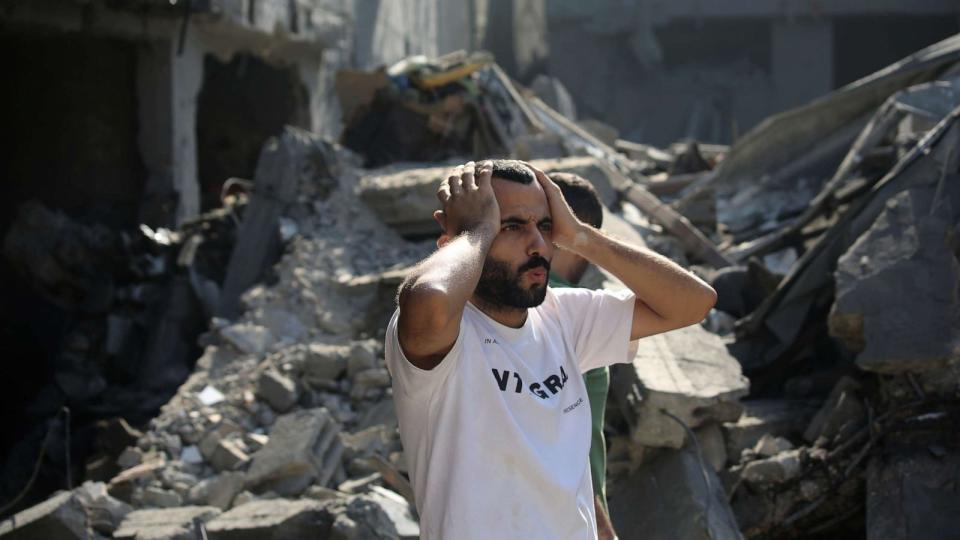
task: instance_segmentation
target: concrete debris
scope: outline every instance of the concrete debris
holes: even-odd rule
[[[236,507],[220,515],[205,525],[207,537],[212,540],[240,540],[258,538],[270,539],[293,538],[326,538],[331,525],[329,515],[321,503],[309,500],[294,500],[275,499],[254,501]]]
[[[873,457],[868,467],[866,485],[866,538],[873,539],[905,540],[911,538],[955,538],[960,530],[960,499],[957,495],[957,478],[960,473],[960,456],[955,449],[936,455],[924,448],[902,451],[890,456]]]
[[[796,477],[801,472],[800,455],[800,450],[788,450],[763,459],[748,462],[744,467],[740,475],[746,481],[760,484],[781,483]]]
[[[75,495],[85,510],[91,526],[95,531],[105,535],[112,535],[123,520],[133,509],[130,505],[110,496],[104,483],[88,481],[75,490]]]
[[[692,428],[707,421],[728,422],[738,419],[742,411],[737,399],[747,394],[750,382],[741,374],[740,364],[727,353],[722,339],[698,326],[693,326],[641,340],[632,363],[614,365],[611,390],[631,426],[634,441],[645,446],[681,448],[687,439],[684,426],[666,414],[671,413]]]
[[[857,354],[857,364],[863,369],[874,372],[893,373],[930,371],[960,360],[956,344],[960,342],[957,314],[960,310],[957,287],[960,282],[960,265],[948,245],[960,212],[951,216],[946,206],[928,209],[930,190],[907,190],[891,198],[873,224],[838,260],[836,274],[836,299],[830,314],[830,332]]]
[[[264,491],[273,491],[279,494],[297,495],[314,482],[325,487],[336,472],[343,449],[337,436],[341,428],[324,408],[297,411],[280,417],[271,429],[268,443],[254,455],[246,479],[247,486]]]
[[[621,483],[617,490],[610,492],[610,515],[618,531],[642,531],[643,538],[662,539],[731,539],[742,538],[736,519],[728,503],[719,479],[709,465],[705,466],[689,448],[685,450],[666,452],[643,464],[639,470]]]
[[[13,540],[23,540],[43,538],[85,539],[90,536],[88,517],[80,500],[71,492],[62,492],[37,505],[17,513],[0,522],[0,537]]]
[[[296,385],[292,380],[279,373],[271,370],[264,370],[258,378],[256,392],[258,396],[265,400],[274,410],[281,413],[287,411],[296,403],[298,396]]]
[[[608,479],[611,516],[623,538],[638,530],[647,538],[760,538],[839,537],[866,529],[868,538],[928,537],[956,529],[956,455],[960,254],[960,40],[954,37],[815,101],[762,122],[730,147],[686,140],[663,149],[622,139],[618,130],[595,120],[577,121],[572,100],[557,78],[541,77],[528,92],[510,79],[488,54],[457,52],[438,58],[411,57],[370,72],[341,69],[335,74],[346,147],[288,126],[262,146],[253,181],[233,178],[223,185],[222,207],[177,226],[151,222],[130,230],[113,229],[31,201],[20,205],[4,235],[3,254],[40,299],[68,315],[51,380],[33,407],[47,412],[69,407],[135,419],[140,432],[120,418],[96,426],[95,453],[84,465],[90,482],[21,511],[0,524],[2,538],[294,538],[373,539],[416,538],[420,535],[381,340],[406,270],[435,248],[436,186],[462,156],[507,156],[529,160],[548,173],[573,172],[595,184],[604,205],[607,232],[680,261],[717,288],[720,300],[703,324],[640,340],[633,359],[612,369]],[[592,268],[583,283],[617,288],[614,276]],[[64,448],[62,417],[49,414],[56,447]],[[632,47],[653,61],[655,44],[633,40]],[[42,441],[48,425],[39,421],[27,441]],[[707,113],[697,105],[689,122],[696,127]],[[318,13],[294,1],[296,13]],[[324,55],[323,66],[347,65]],[[5,467],[18,486],[18,469]]]
[[[803,437],[807,442],[813,443],[821,439],[831,441],[836,438],[846,439],[866,421],[866,411],[859,396],[860,384],[850,378],[843,378],[837,384],[821,408],[813,418],[804,432]]]
[[[742,402],[743,413],[736,422],[729,422],[722,425],[729,459],[734,463],[738,462],[744,450],[757,448],[765,437],[770,436],[787,440],[800,438],[817,409],[807,402],[780,400],[746,400]]]
[[[220,509],[207,506],[183,506],[178,508],[137,510],[128,514],[114,534],[112,538],[130,540],[194,540],[199,534],[198,525],[205,523],[220,514]]]

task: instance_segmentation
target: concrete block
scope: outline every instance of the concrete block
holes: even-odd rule
[[[0,536],[5,540],[60,539],[68,540],[73,539],[81,540],[90,537],[88,519],[80,500],[71,492],[61,492],[54,495],[45,501],[27,509],[23,510],[0,522]]]
[[[665,450],[649,461],[645,462],[636,472],[619,484],[619,488],[610,494],[609,507],[615,530],[625,535],[628,531],[643,532],[637,536],[649,540],[725,540],[742,538],[719,479],[710,467],[703,468],[691,445],[682,450]]]
[[[236,507],[213,520],[206,525],[207,537],[211,540],[248,540],[314,538],[326,538],[332,519],[321,503],[311,500],[295,500],[273,499],[255,501]]]
[[[248,488],[264,491],[269,490],[288,495],[299,494],[310,484],[327,485],[336,469],[343,451],[337,436],[341,428],[324,407],[298,411],[279,417],[271,429],[268,443],[252,456],[252,463],[247,472],[246,483]]]
[[[738,400],[748,392],[749,382],[742,374],[740,364],[727,351],[722,339],[699,326],[695,325],[678,330],[645,338],[638,342],[638,349],[632,363],[613,365],[611,391],[630,425],[633,441],[645,446],[681,448],[686,440],[686,434],[682,426],[661,411],[668,411],[692,428],[711,420],[719,422],[734,421],[740,416],[741,410]]]
[[[155,487],[148,487],[143,490],[142,499],[143,505],[161,508],[171,508],[180,506],[183,502],[181,495],[175,491],[162,489]]]
[[[250,458],[241,446],[238,440],[232,439],[224,439],[219,442],[212,454],[210,458],[210,464],[218,471],[233,471],[241,468],[249,462]]]
[[[320,343],[311,343],[308,347],[308,353],[304,359],[303,376],[308,383],[313,382],[335,381],[347,368],[348,362],[351,356],[350,347]]]
[[[298,394],[295,382],[289,378],[273,370],[265,370],[258,376],[256,394],[266,401],[272,408],[278,412],[286,412],[297,402]]]
[[[129,513],[112,537],[121,540],[195,540],[199,536],[194,524],[195,520],[204,523],[220,514],[220,510],[216,508],[207,506],[187,506],[176,508],[139,510]]]
[[[954,234],[954,221],[949,214],[948,205],[941,205],[931,212],[928,202],[932,195],[929,188],[903,191],[889,200],[875,221],[837,261],[836,277],[836,299],[829,316],[830,333],[858,354],[856,362],[863,370],[884,373],[923,372],[960,361],[956,345],[960,339],[960,296],[956,285],[960,282],[960,266],[948,242]]]

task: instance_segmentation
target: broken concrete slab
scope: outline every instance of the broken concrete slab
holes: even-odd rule
[[[14,514],[0,522],[0,537],[11,540],[29,540],[45,538],[69,540],[73,539],[82,540],[90,537],[88,518],[80,499],[71,492],[64,491],[51,497],[43,502]]]
[[[103,482],[95,482],[87,481],[74,491],[78,499],[86,511],[92,528],[101,534],[112,535],[127,514],[134,510],[126,503],[110,496],[107,491],[106,486]]]
[[[609,509],[614,528],[624,534],[628,531],[637,531],[644,539],[697,540],[742,539],[736,520],[729,506],[721,482],[708,464],[705,469],[691,447],[681,450],[666,450],[644,464],[610,494]]]
[[[818,409],[816,405],[810,402],[774,399],[742,400],[743,413],[737,421],[724,423],[722,427],[727,448],[728,459],[734,463],[738,462],[743,451],[754,448],[765,435],[794,438],[799,438]]]
[[[226,510],[230,508],[235,498],[243,489],[245,481],[245,475],[241,472],[226,472],[201,481],[189,489],[187,500],[192,504],[214,506],[222,510]]]
[[[185,506],[177,508],[137,510],[128,514],[114,534],[113,538],[125,540],[195,540],[198,536],[199,532],[196,527],[197,522],[204,523],[220,514],[220,509],[208,506]]]
[[[960,264],[949,246],[959,212],[953,217],[948,205],[939,205],[931,212],[929,200],[934,197],[932,188],[907,190],[892,197],[874,223],[838,260],[836,274],[836,299],[829,316],[830,333],[841,340],[848,349],[858,352],[856,363],[862,369],[882,373],[895,373],[929,371],[959,360],[960,327],[958,287],[960,280]]]
[[[939,457],[935,456],[925,447],[873,457],[868,465],[866,493],[866,539],[871,540],[905,540],[917,538],[960,538],[960,499],[958,495],[957,480],[960,476],[960,454],[955,449]]]
[[[425,164],[412,163],[394,165],[373,171],[361,179],[359,193],[364,202],[379,215],[383,221],[405,236],[418,236],[435,235],[439,233],[439,227],[432,217],[433,212],[440,208],[436,193],[441,182],[457,163],[444,166],[425,166]],[[587,156],[556,159],[532,160],[531,164],[547,173],[566,172],[577,174],[591,182],[596,188],[603,203],[610,206],[615,200],[622,180],[611,174],[611,169],[602,165],[597,158]]]
[[[312,483],[327,486],[338,466],[343,449],[337,436],[341,428],[324,407],[296,411],[278,418],[271,430],[267,444],[252,456],[252,462],[247,472],[246,487],[262,491],[270,490],[282,494],[297,495]]]
[[[611,393],[617,400],[630,426],[633,439],[636,443],[646,446],[678,448],[683,446],[687,437],[683,426],[662,412],[666,411],[676,416],[690,427],[696,427],[710,420],[721,422],[735,421],[742,412],[737,400],[748,393],[749,382],[742,374],[740,365],[727,351],[723,340],[697,325],[639,340],[637,352],[631,363],[614,365],[611,380]]]
[[[321,503],[311,500],[296,500],[272,499],[252,501],[222,514],[205,525],[207,536],[210,540],[234,540],[314,538],[326,538],[332,523],[332,518]]]

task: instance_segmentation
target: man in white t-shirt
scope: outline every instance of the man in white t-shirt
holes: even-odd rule
[[[436,251],[415,267],[399,289],[397,311],[388,325],[385,348],[387,364],[393,378],[394,397],[424,540],[443,538],[472,539],[588,539],[597,538],[588,455],[592,422],[582,372],[628,358],[629,341],[699,322],[715,303],[716,293],[700,279],[654,252],[624,244],[577,220],[556,185],[543,172],[517,161],[487,161],[476,167],[473,161],[454,170],[437,191],[443,208],[434,214],[443,231]],[[546,287],[554,248],[569,250],[616,275],[631,291],[622,293]]]

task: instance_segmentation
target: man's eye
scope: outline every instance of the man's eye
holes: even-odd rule
[[[504,231],[514,231],[519,230],[519,225],[515,224],[507,224],[502,227],[503,232]]]
[[[549,232],[552,231],[552,223],[543,223],[541,224],[540,225],[540,230],[545,232]]]

